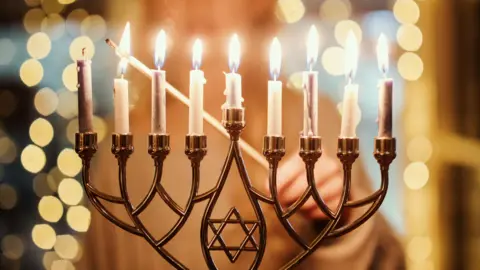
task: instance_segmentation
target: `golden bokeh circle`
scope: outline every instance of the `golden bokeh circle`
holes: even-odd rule
[[[21,65],[20,70],[20,77],[23,83],[28,86],[30,87],[39,84],[43,77],[43,72],[44,72],[42,64],[37,60],[35,59],[28,59]]]
[[[344,47],[349,32],[352,31],[356,37],[357,39],[358,44],[360,44],[362,40],[362,31],[360,25],[356,22],[352,20],[344,20],[339,22],[335,25],[334,34],[337,43]]]
[[[329,74],[335,76],[343,75],[344,73],[344,61],[345,53],[343,48],[338,46],[333,46],[335,47],[330,47],[325,50],[322,55],[321,61],[322,65]]]
[[[58,187],[58,191],[59,197],[65,204],[73,206],[79,204],[81,201],[83,197],[83,191],[82,187],[78,181],[74,179],[70,178],[64,178],[60,183]]]
[[[56,233],[55,231],[50,225],[46,224],[38,224],[33,227],[32,234],[32,239],[35,245],[40,248],[45,250],[49,250],[52,249],[55,243],[56,239]]]
[[[287,83],[287,88],[297,90],[302,90],[303,80],[303,76],[302,72],[293,72],[289,77]]]
[[[304,16],[306,9],[302,1],[300,0],[278,0],[276,5],[275,14],[278,20],[289,24],[297,22]]]
[[[83,9],[74,9],[67,17],[66,22],[66,26],[68,33],[72,36],[76,37],[80,35],[81,33],[80,26],[82,21],[89,16],[87,11]]]
[[[52,267],[53,262],[62,259],[53,251],[47,251],[49,252],[45,252],[43,256],[42,263],[45,269],[50,270],[51,270],[51,265]]]
[[[64,9],[64,5],[59,2],[60,1],[54,0],[41,0],[41,5],[44,12],[48,14],[53,13],[60,13]]]
[[[16,190],[11,186],[7,184],[0,184],[0,209],[8,210],[14,208],[17,203],[18,199]]]
[[[42,21],[41,26],[41,30],[47,34],[52,40],[57,40],[61,37],[62,37],[65,32],[65,21],[63,17],[61,15],[57,14],[48,14]]]
[[[25,15],[23,19],[23,24],[26,31],[31,34],[38,32],[41,30],[41,25],[42,21],[46,16],[45,12],[42,9],[38,8],[33,8],[35,9],[30,9]]]
[[[66,119],[70,119],[78,115],[78,104],[77,93],[72,92],[68,90],[63,90],[58,92],[58,96],[59,102],[56,110],[57,114]]]
[[[7,38],[1,38],[0,41],[0,51],[2,52],[0,55],[0,65],[6,65],[10,64],[14,57],[16,52],[16,48],[14,43],[13,43],[11,39]]]
[[[8,90],[3,90],[5,91],[0,91],[0,117],[4,117],[5,118],[11,115],[16,108],[18,102],[16,97],[12,92]]]
[[[88,231],[91,221],[91,212],[86,207],[82,206],[71,206],[67,211],[67,222],[70,227],[74,230],[78,232],[84,232]]]
[[[30,7],[35,7],[41,4],[41,0],[25,0],[26,5]]]
[[[430,158],[432,154],[433,150],[433,147],[431,141],[427,138],[423,136],[417,136],[419,137],[414,137],[407,145],[407,156],[411,162],[427,162]]]
[[[423,261],[428,258],[431,254],[433,245],[432,246],[432,242],[430,238],[425,236],[414,236],[409,242],[407,246],[406,252],[409,258],[413,261],[414,261],[418,262]]]
[[[58,222],[63,215],[64,210],[62,204],[58,198],[54,196],[45,196],[43,197],[42,197],[38,205],[38,210],[40,214],[41,217],[45,220],[49,222],[55,223]]]
[[[49,172],[48,171],[47,181],[51,189],[56,192],[60,183],[66,176],[59,170],[57,166],[54,166],[56,167],[51,168]]]
[[[50,122],[43,118],[36,118],[38,119],[34,120],[30,126],[29,133],[31,140],[36,144],[41,147],[44,147],[49,144],[52,140],[54,136],[54,131],[53,127]]]
[[[417,190],[423,188],[427,183],[429,179],[429,170],[425,163],[421,162],[412,162],[405,168],[403,177],[404,181],[408,188],[412,189],[413,190]]]
[[[76,269],[72,262],[68,260],[56,260],[51,264],[51,268],[48,269],[50,270],[74,270]]]
[[[55,252],[62,258],[71,260],[77,257],[80,251],[80,247],[78,241],[71,235],[58,235],[54,247]]]
[[[422,60],[417,54],[410,52],[405,52],[405,53],[401,55],[399,59],[397,64],[398,66],[398,70],[401,76],[406,80],[410,81],[414,81],[418,80],[421,76],[423,72],[424,68],[424,65]]]
[[[65,5],[71,4],[75,2],[77,0],[58,0],[59,3]]]
[[[39,173],[34,177],[33,182],[33,188],[36,195],[41,198],[41,197],[45,196],[52,195],[56,189],[55,190],[50,187],[50,184],[48,180],[48,174],[44,173]]]
[[[85,58],[87,58],[88,59],[92,59],[95,53],[95,47],[93,41],[87,36],[80,36],[73,40],[71,44],[70,43],[69,51],[71,59],[74,61],[84,58],[82,54],[82,50],[85,48]]]
[[[413,24],[417,23],[420,17],[420,11],[419,7],[415,1],[413,0],[396,0],[396,1],[393,7],[393,11],[394,15],[398,22],[402,23],[403,24]]]
[[[400,26],[397,32],[397,41],[401,48],[407,51],[415,51],[419,50],[423,42],[423,35],[421,31],[417,26],[410,24],[405,24]]]
[[[30,36],[30,37],[27,42],[27,51],[32,58],[38,59],[42,59],[46,57],[50,53],[51,49],[51,41],[47,34],[46,34],[42,32],[38,32]]]
[[[46,116],[51,115],[57,108],[59,101],[57,94],[52,89],[48,88],[41,88],[36,94],[34,100],[34,105],[36,109],[41,115]]]
[[[319,11],[320,18],[327,21],[334,22],[347,19],[351,16],[352,9],[350,1],[346,0],[325,0],[321,5]]]
[[[105,138],[107,134],[108,130],[108,128],[107,124],[105,120],[98,116],[94,115],[92,120],[93,128],[97,134],[97,139],[98,143],[102,142]],[[68,141],[72,144],[76,143],[75,142],[75,134],[78,130],[79,129],[78,122],[78,118],[74,118],[67,124],[66,130],[66,134]]]
[[[6,235],[2,240],[0,244],[1,249],[4,256],[9,259],[13,260],[17,260],[21,258],[22,257],[25,250],[25,248],[23,242],[18,236],[14,235]]]
[[[71,177],[75,177],[80,171],[82,167],[82,163],[81,160],[73,149],[67,148],[62,150],[58,156],[57,161],[57,165],[60,171],[65,175]]]
[[[77,90],[77,67],[75,63],[70,63],[63,71],[62,76],[62,80],[64,85],[69,91],[73,91],[76,92]]]
[[[96,15],[90,15],[81,22],[81,34],[90,37],[93,41],[97,41],[104,38],[106,34],[107,30],[106,22],[105,21],[102,16]]]
[[[17,148],[14,142],[9,137],[3,136],[4,137],[0,137],[0,163],[8,164],[13,162],[17,156]]]
[[[46,156],[43,150],[39,147],[35,145],[31,144],[31,145],[26,146],[23,150],[21,154],[21,162],[24,168],[28,171],[32,173],[37,173],[41,171],[44,167],[46,163]]]

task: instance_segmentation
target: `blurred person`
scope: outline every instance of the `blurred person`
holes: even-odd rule
[[[274,14],[275,1],[232,0],[184,1],[158,1],[144,0],[142,22],[132,23],[132,47],[140,46],[138,40],[145,41],[147,35],[155,36],[157,31],[164,25],[171,43],[167,51],[166,64],[167,80],[188,96],[188,75],[191,65],[191,47],[196,36],[205,44],[201,69],[205,72],[204,109],[220,119],[222,114],[220,108],[224,101],[225,78],[221,71],[228,71],[228,43],[232,33],[238,33],[242,48],[240,69],[247,126],[241,136],[257,149],[261,149],[262,139],[266,131],[268,63],[268,47],[278,27]],[[300,265],[298,269],[405,269],[405,263],[402,248],[396,236],[382,215],[378,213],[356,230],[340,238],[327,241]],[[80,269],[148,270],[173,268],[141,237],[135,236],[111,224],[92,208],[92,220]],[[153,162],[147,152],[147,135],[150,131],[150,82],[142,78],[129,67],[129,76],[135,77],[132,88],[141,93],[130,115],[130,126],[137,152],[129,160],[127,174],[128,188],[133,204],[137,205],[147,192],[153,178]],[[283,96],[283,132],[287,139],[287,156],[282,160],[278,175],[279,198],[286,207],[297,200],[306,188],[304,164],[298,154],[298,139],[303,117],[303,94],[286,88],[284,83]],[[342,167],[335,155],[340,125],[340,117],[334,104],[327,97],[319,95],[319,133],[323,139],[323,155],[316,165],[315,172],[317,188],[329,207],[336,210],[343,186]],[[190,189],[191,179],[190,164],[183,151],[188,122],[188,109],[177,100],[167,97],[167,131],[171,136],[171,152],[164,165],[162,184],[179,205],[183,206]],[[207,269],[200,247],[200,222],[206,206],[206,201],[195,206],[189,219],[180,232],[165,248],[190,269]],[[260,269],[278,269],[300,252],[278,221],[272,206],[261,203],[267,222],[267,247]],[[200,194],[216,185],[227,153],[229,141],[206,123],[203,131],[208,137],[208,153],[201,165]],[[236,166],[232,165],[228,179],[211,217],[223,218],[232,206],[236,206],[242,217],[248,219],[255,216],[239,176]],[[97,188],[108,193],[118,195],[117,164],[109,151],[110,140],[105,140],[93,161],[92,181]],[[178,217],[157,198],[140,217],[158,239],[172,227]],[[307,239],[314,237],[321,229],[326,218],[311,198],[291,220],[297,230]],[[350,200],[362,199],[372,193],[371,183],[359,159],[354,166]],[[244,158],[253,185],[270,196],[266,171],[244,153]],[[230,264],[222,250],[212,254],[219,269],[247,269],[253,260],[252,252],[243,252],[235,264]],[[350,222],[361,215],[364,208],[344,214],[342,225]],[[153,63],[153,56],[144,48],[135,54],[146,63]],[[238,230],[227,227],[223,233],[225,239],[234,241]],[[129,220],[122,206],[115,206],[110,210],[124,220]],[[298,35],[298,46],[304,46],[303,33]],[[153,29],[146,33],[143,29]]]

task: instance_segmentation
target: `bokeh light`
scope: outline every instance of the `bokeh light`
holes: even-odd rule
[[[65,32],[65,21],[63,17],[61,15],[57,14],[48,14],[42,21],[41,26],[41,30],[47,34],[52,40],[56,40],[63,36]]]
[[[1,244],[1,248],[3,255],[7,258],[12,260],[16,260],[20,259],[23,255],[25,248],[23,242],[18,236],[14,235],[7,235],[2,239]]]
[[[2,52],[0,55],[0,65],[7,65],[11,62],[15,55],[16,51],[15,45],[13,44],[12,40],[11,40],[7,38],[1,38],[0,41],[0,51]]]
[[[58,0],[59,3],[65,5],[71,4],[75,2],[77,0]]]
[[[8,210],[14,208],[17,203],[18,198],[16,190],[11,186],[7,184],[0,184],[0,209]]]
[[[93,41],[97,41],[104,38],[106,34],[107,30],[106,22],[105,21],[101,16],[97,15],[91,15],[84,19],[81,23],[81,34],[90,37]]]
[[[56,110],[57,114],[61,116],[66,119],[70,119],[78,115],[78,105],[77,94],[68,90],[62,90],[58,92],[58,96],[59,102]]]
[[[432,251],[432,243],[429,237],[421,236],[416,236],[411,239],[408,244],[406,250],[406,252],[409,258],[414,261],[422,261],[428,258],[430,255]]]
[[[21,162],[24,168],[28,171],[32,173],[37,173],[43,169],[45,165],[46,161],[46,156],[43,150],[39,147],[35,145],[29,145],[24,148],[24,149],[21,154]]]
[[[0,163],[8,164],[13,162],[17,156],[17,148],[14,142],[9,137],[5,136],[1,137],[0,138]]]
[[[56,189],[52,189],[49,183],[48,179],[48,175],[45,173],[39,173],[34,177],[33,182],[33,188],[36,195],[41,198],[41,197],[45,196],[52,195]]]
[[[63,71],[62,76],[62,80],[64,85],[68,90],[73,91],[77,91],[77,67],[75,63],[70,63]]]
[[[43,77],[43,72],[44,72],[42,64],[37,60],[35,59],[30,59],[28,60],[27,60],[21,65],[20,70],[20,77],[21,79],[24,84],[30,87],[39,84]]]
[[[362,31],[360,26],[357,22],[350,20],[344,20],[337,23],[334,30],[335,39],[341,46],[345,46],[345,43],[349,32],[352,31],[355,35],[357,39],[357,42],[360,43],[362,39]]]
[[[47,181],[49,185],[50,188],[56,192],[60,183],[66,176],[59,170],[57,166],[56,166],[52,168],[51,168],[48,174]]]
[[[403,54],[402,54],[399,59],[397,64],[398,66],[398,70],[401,76],[405,79],[410,81],[414,81],[419,79],[423,73],[424,67],[422,59],[416,54],[411,52],[407,52]]]
[[[420,11],[419,7],[415,1],[413,0],[397,0],[394,5],[393,7],[393,11],[394,15],[398,22],[402,23],[403,24],[416,24],[419,19],[420,15]]]
[[[294,23],[299,21],[304,15],[306,10],[304,5],[302,1],[300,0],[278,0],[277,3],[276,7],[275,12],[276,17],[281,21],[287,23]]]
[[[107,134],[108,130],[107,124],[104,119],[95,115],[94,115],[92,120],[93,128],[97,134],[97,140],[100,144],[105,138]],[[79,127],[78,124],[78,118],[74,118],[67,124],[66,133],[67,138],[70,143],[73,144],[75,143],[75,133],[78,132]]]
[[[56,242],[54,246],[54,249],[58,256],[64,259],[73,259],[77,257],[80,251],[80,247],[78,241],[71,235],[60,235],[58,236],[57,237]]]
[[[27,44],[27,51],[32,58],[38,59],[42,59],[44,58],[50,53],[51,49],[51,41],[47,34],[46,34],[42,32],[39,32],[34,34],[28,39]]]
[[[43,88],[39,90],[35,96],[34,101],[34,105],[36,109],[41,115],[46,116],[47,116],[53,113],[57,108],[59,101],[57,94],[51,89],[49,88]]]
[[[345,53],[343,48],[338,46],[333,46],[335,47],[330,47],[325,50],[322,55],[321,61],[323,66],[327,72],[328,74],[336,76],[345,74],[344,73],[344,61]]]
[[[408,188],[415,190],[417,190],[425,186],[429,179],[429,172],[428,167],[424,164],[426,163],[418,162],[415,162],[411,163],[405,168],[403,178],[404,176],[404,181]]]
[[[66,22],[66,26],[67,30],[70,35],[75,37],[80,35],[81,33],[80,27],[81,23],[84,19],[88,17],[88,12],[83,9],[74,9],[67,17]]]
[[[33,227],[32,234],[32,239],[35,245],[40,248],[45,250],[49,250],[52,249],[55,243],[56,239],[56,233],[55,231],[50,225],[46,224],[38,224]]]
[[[41,1],[42,0],[25,0],[26,5],[30,7],[35,7],[39,5],[40,5]]]
[[[41,217],[46,221],[54,223],[59,221],[63,214],[64,210],[63,211],[63,206],[59,199],[57,197],[53,196],[45,196],[43,197],[42,197],[38,205],[38,210]]]
[[[84,58],[82,54],[82,50],[85,48],[85,59],[86,57],[88,59],[92,59],[95,53],[95,47],[93,42],[89,37],[85,36],[80,36],[73,40],[71,44],[70,43],[69,51],[71,59],[74,61]]]
[[[75,267],[71,261],[67,260],[56,260],[51,264],[51,268],[48,270],[75,270]]]
[[[347,19],[350,17],[352,9],[351,6],[350,1],[346,0],[326,0],[321,4],[319,13],[322,20],[331,21],[329,22],[334,22]]]
[[[303,81],[303,77],[302,72],[294,72],[289,76],[286,87],[293,90],[302,90]]]
[[[42,263],[45,269],[49,270],[53,269],[51,268],[53,263],[53,262],[62,259],[53,251],[47,251],[49,252],[45,252],[45,253],[43,256]]]
[[[75,177],[80,171],[82,167],[82,163],[81,160],[73,149],[67,148],[63,150],[62,150],[58,156],[57,163],[57,165],[60,171],[65,175],[71,177]]]
[[[407,155],[410,161],[414,162],[418,161],[419,162],[427,162],[430,158],[432,154],[433,150],[433,147],[431,141],[427,138],[423,136],[419,136],[412,139],[407,145]]]
[[[52,140],[54,136],[54,131],[53,127],[50,123],[50,122],[43,118],[39,118],[35,120],[34,121],[30,126],[29,132],[31,140],[36,144],[41,147],[44,147],[49,144]]]
[[[83,197],[83,191],[82,187],[78,181],[74,179],[70,178],[65,178],[65,179],[61,181],[58,187],[58,191],[59,197],[65,204],[74,206],[80,203]]]
[[[26,31],[31,34],[41,31],[41,25],[42,21],[46,16],[45,12],[41,9],[40,8],[36,8],[34,9],[30,9],[25,15],[23,19],[23,24]]]
[[[41,5],[44,12],[48,14],[53,13],[59,13],[64,9],[64,5],[60,3],[56,0],[41,0]]]
[[[70,227],[74,230],[78,232],[87,232],[91,222],[91,213],[86,207],[82,206],[71,206],[67,211],[67,222]]]
[[[0,117],[4,117],[5,118],[11,115],[15,110],[17,106],[18,101],[16,97],[11,91],[7,90],[2,90],[4,91],[0,91]]]
[[[400,26],[397,32],[397,41],[401,48],[407,51],[417,51],[421,46],[423,42],[423,35],[421,31],[417,26],[410,24],[405,24]]]

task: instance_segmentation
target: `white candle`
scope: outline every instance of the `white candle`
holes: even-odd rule
[[[84,60],[77,60],[77,67],[78,75],[77,73],[78,83],[78,108],[79,112],[78,116],[79,126],[79,132],[89,132],[93,131],[93,126],[92,122],[93,114],[92,88],[91,61],[83,59]]]
[[[318,32],[315,26],[312,25],[309,32],[307,42],[307,61],[310,71],[303,72],[303,80],[304,104],[303,131],[303,136],[318,136],[318,72],[312,70],[318,58],[319,40]]]
[[[203,86],[205,82],[204,76],[204,72],[199,69],[201,62],[202,49],[202,45],[199,39],[197,39],[194,44],[193,49],[193,64],[194,70],[190,71],[190,98],[189,121],[189,135],[203,135]]]
[[[165,71],[160,69],[163,67],[165,58],[166,36],[164,31],[162,29],[157,37],[156,43],[155,58],[155,64],[158,68],[156,70],[152,70],[152,100],[151,115],[152,113],[151,122],[151,133],[156,134],[166,134],[166,75]]]
[[[226,96],[226,102],[224,108],[242,108],[242,104],[243,100],[242,96],[241,75],[236,73],[238,69],[240,61],[240,43],[237,35],[235,33],[230,41],[229,50],[229,61],[230,73],[225,73],[226,79],[226,88],[224,93]]]
[[[356,137],[356,127],[358,119],[357,109],[358,105],[358,85],[351,83],[355,75],[358,62],[358,47],[356,39],[354,34],[350,31],[347,38],[345,49],[346,53],[345,58],[345,74],[348,80],[348,83],[345,88],[343,100],[342,119],[340,137],[345,138],[352,138]]]
[[[379,81],[379,92],[378,115],[378,137],[392,137],[392,102],[393,80],[385,77],[388,70],[389,61],[388,56],[388,42],[385,36],[381,34],[378,41],[377,48],[377,54],[379,69],[383,74],[385,78]]]
[[[267,132],[267,136],[282,136],[282,82],[277,80],[280,73],[281,59],[281,49],[280,44],[277,38],[274,38],[270,50],[270,73],[272,74],[273,80],[268,80],[268,113]]]
[[[123,58],[120,63],[121,69],[122,69],[121,78],[114,79],[114,129],[115,133],[121,134],[125,134],[129,133],[129,112],[128,89],[128,81],[125,79],[123,77],[127,63]]]

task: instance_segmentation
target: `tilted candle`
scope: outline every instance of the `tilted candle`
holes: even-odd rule
[[[348,81],[344,91],[342,114],[341,130],[340,137],[345,138],[352,138],[356,137],[356,127],[358,119],[357,109],[358,105],[358,84],[352,84],[352,81],[355,75],[358,63],[358,46],[356,38],[354,34],[350,31],[348,35],[345,48],[346,52],[345,59],[345,75]]]
[[[202,50],[202,45],[201,40],[197,39],[194,44],[193,49],[193,55],[192,60],[194,69],[190,71],[190,98],[189,121],[189,135],[203,135],[203,89],[205,81],[204,76],[204,72],[199,69],[201,64]]]
[[[273,79],[268,81],[268,113],[267,132],[267,136],[282,136],[282,82],[277,80],[278,76],[279,78],[281,63],[281,47],[279,42],[277,38],[274,38],[270,50],[270,72]]]
[[[309,32],[307,42],[307,63],[310,70],[303,72],[303,80],[304,104],[303,136],[318,136],[318,71],[313,71],[313,67],[317,60],[318,56],[319,43],[319,39],[318,32],[315,26],[312,25]]]
[[[387,72],[389,63],[388,42],[385,35],[381,34],[378,41],[377,48],[377,55],[379,68],[385,78],[380,80],[378,85],[379,89],[378,112],[378,137],[392,137],[392,102],[393,80],[386,77]]]
[[[158,69],[152,69],[152,86],[151,115],[151,133],[156,134],[166,134],[166,89],[165,91],[166,83],[166,72],[160,68],[162,68],[165,60],[166,42],[166,36],[165,31],[161,30],[158,35],[156,40],[155,59],[155,65]]]

